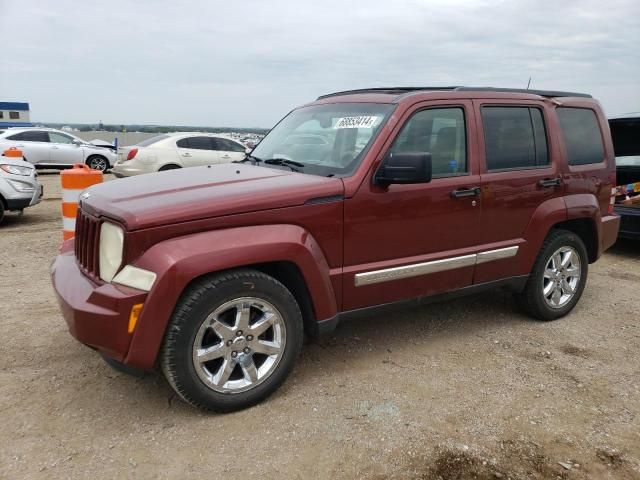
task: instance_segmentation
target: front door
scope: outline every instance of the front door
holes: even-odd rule
[[[390,152],[431,152],[434,177],[430,183],[408,185],[396,184],[385,187],[373,185],[374,171],[369,172],[369,177],[352,198],[345,201],[344,240],[343,310],[349,310],[458,289],[472,284],[476,258],[475,253],[480,240],[480,180],[477,157],[473,107],[471,101],[460,101],[453,104],[430,102],[417,105],[407,112],[392,133],[381,156],[385,156]]]
[[[84,163],[84,155],[82,147],[75,143],[73,137],[56,132],[48,132],[50,144],[50,156],[49,163],[53,165],[72,165],[76,163]]]

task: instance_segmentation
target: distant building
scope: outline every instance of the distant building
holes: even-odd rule
[[[30,119],[30,109],[28,103],[16,102],[0,102],[0,127],[17,127],[32,126]]]

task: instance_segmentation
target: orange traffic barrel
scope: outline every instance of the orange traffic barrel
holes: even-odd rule
[[[10,147],[10,148],[4,151],[3,154],[5,157],[14,158],[23,158],[23,152],[16,147]]]
[[[100,171],[90,169],[86,164],[74,164],[72,169],[64,170],[60,173],[62,188],[62,205],[63,227],[63,241],[73,237],[75,233],[75,225],[79,199],[81,192],[90,186],[96,184],[103,182],[103,175]]]

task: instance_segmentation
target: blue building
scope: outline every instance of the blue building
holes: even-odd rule
[[[18,102],[0,102],[0,128],[5,127],[17,127],[32,126],[30,119],[30,109],[28,103]]]

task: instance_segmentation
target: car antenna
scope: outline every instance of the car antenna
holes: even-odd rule
[[[527,88],[525,89],[529,90],[530,85],[531,81],[531,77],[530,76],[528,81]]]

